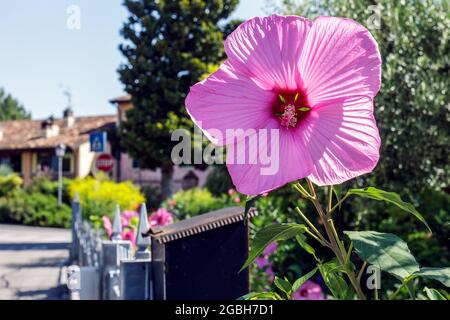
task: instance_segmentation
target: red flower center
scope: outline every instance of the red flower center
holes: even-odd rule
[[[298,123],[302,121],[307,115],[311,109],[306,94],[301,89],[294,91],[276,91],[276,97],[272,104],[272,108],[274,116],[279,120],[281,125],[287,128],[287,129],[296,127]]]
[[[300,296],[305,297],[309,296],[308,295],[308,291],[304,289],[300,291]]]

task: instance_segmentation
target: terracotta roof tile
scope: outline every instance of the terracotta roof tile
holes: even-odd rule
[[[38,149],[45,148],[53,148],[62,142],[72,149],[77,148],[80,144],[89,141],[89,133],[91,132],[116,123],[117,119],[117,115],[106,115],[102,116],[96,116],[76,117],[74,125],[68,128],[64,127],[64,119],[55,119],[54,124],[59,125],[59,135],[47,138],[41,136],[41,125],[44,120],[24,120],[4,121],[0,122],[0,129],[3,133],[0,142],[0,150]]]

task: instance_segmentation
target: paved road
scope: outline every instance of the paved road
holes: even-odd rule
[[[63,268],[68,262],[69,252],[68,250],[71,239],[70,230],[0,224],[0,300],[7,299],[67,299],[67,292],[64,282]]]

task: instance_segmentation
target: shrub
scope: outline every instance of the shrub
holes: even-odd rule
[[[4,164],[0,164],[0,176],[6,176],[14,173],[13,172],[13,171],[9,165]]]
[[[55,196],[36,192],[30,194],[23,190],[18,190],[1,199],[0,200],[0,220],[7,222],[22,223],[28,225],[33,225],[49,227],[70,227],[71,221],[71,210],[69,206],[65,204],[59,207]]]
[[[164,207],[174,214],[179,219],[184,219],[228,206],[221,198],[214,197],[210,191],[206,189],[196,188],[177,192],[164,202],[162,205]]]
[[[113,216],[115,205],[118,204],[122,210],[134,210],[141,203],[145,201],[144,197],[141,193],[138,188],[128,181],[119,183],[104,179],[102,180],[98,180],[91,177],[89,177],[82,179],[75,179],[69,183],[69,193],[72,200],[77,192],[78,193],[82,207],[82,212],[84,217],[88,218],[91,216],[100,216],[107,215],[111,217]]]
[[[36,178],[33,182],[31,186],[27,188],[30,193],[42,193],[48,195],[52,195],[57,197],[58,193],[58,181],[51,180],[44,178]],[[62,180],[62,202],[70,205],[71,201],[69,190],[69,185],[72,179],[64,178]]]
[[[9,174],[7,175],[0,175],[0,197],[4,197],[20,189],[20,187],[22,184],[22,179],[16,174]]]
[[[229,174],[225,165],[219,165],[214,167],[208,175],[206,181],[205,186],[214,196],[218,196],[227,192],[230,188],[234,188],[231,178]]]
[[[146,200],[147,209],[150,211],[159,208],[161,204],[162,200],[162,194],[160,190],[160,188],[149,186],[144,186],[140,189],[143,194]]]
[[[371,203],[365,206],[358,202],[354,202],[357,210],[362,212],[360,219],[356,225],[358,229],[376,228],[381,231],[397,234],[405,239],[414,255],[422,265],[448,265],[450,262],[450,248],[448,244],[448,236],[450,233],[450,195],[443,191],[437,190],[427,190],[418,195],[419,200],[418,211],[421,212],[433,231],[432,235],[418,223],[414,218],[393,206],[386,207],[379,203]]]
[[[449,96],[450,80],[449,73],[450,27],[449,2],[428,0],[420,1],[362,0],[334,0],[312,1],[283,0],[281,11],[285,14],[297,14],[312,17],[319,15],[328,15],[352,18],[364,25],[374,21],[376,11],[379,11],[379,28],[369,28],[378,44],[383,61],[382,88],[375,99],[375,115],[382,139],[381,159],[373,174],[367,177],[369,184],[378,186],[386,190],[402,190],[403,195],[413,196],[425,186],[446,187],[450,184],[450,175],[448,149],[450,143],[449,126]]]

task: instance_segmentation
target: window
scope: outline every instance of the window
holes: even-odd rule
[[[3,155],[5,156],[0,155],[0,165],[5,165],[9,167],[15,172],[20,173],[21,171],[21,154],[14,154],[12,155]]]
[[[73,160],[72,154],[68,153],[70,154],[65,154],[65,156],[63,158],[62,164],[62,168],[64,173],[72,173],[73,171],[72,162],[72,158]]]
[[[137,159],[132,159],[132,169],[140,169],[139,162]]]
[[[58,158],[53,151],[42,151],[37,153],[36,162],[36,171],[47,171],[58,172]],[[73,173],[73,154],[67,151],[62,160],[62,169],[63,173]]]
[[[36,171],[42,172],[47,171],[49,171],[53,169],[55,164],[54,164],[52,160],[53,156],[51,152],[47,151],[48,152],[39,152],[37,155],[36,167]]]

